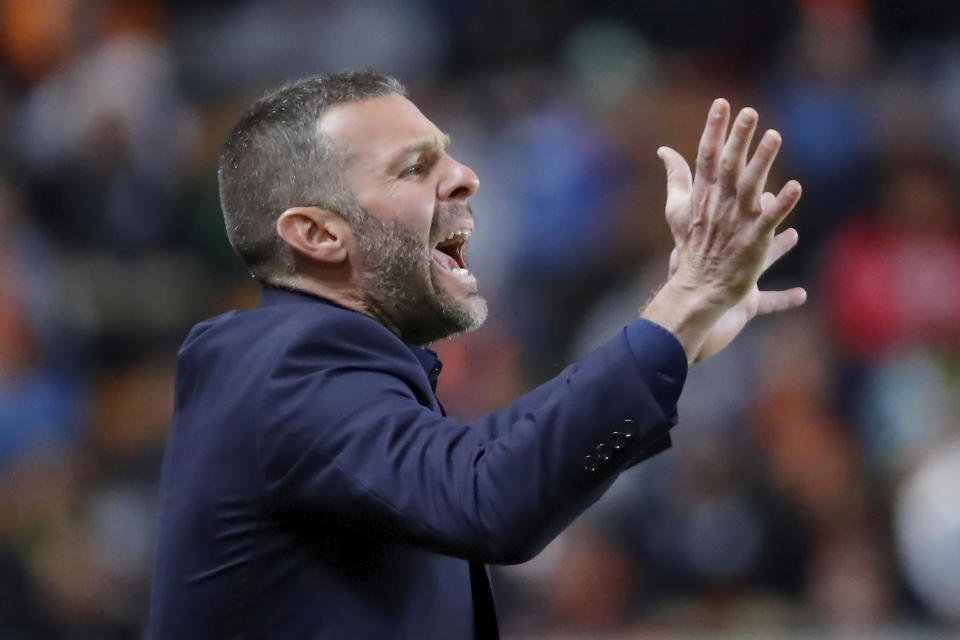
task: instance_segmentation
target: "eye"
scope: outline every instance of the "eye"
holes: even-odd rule
[[[440,159],[440,154],[434,153],[424,153],[415,158],[409,158],[414,163],[404,168],[400,173],[400,177],[412,177],[425,176],[431,172]]]

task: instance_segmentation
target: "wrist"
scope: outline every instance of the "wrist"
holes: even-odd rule
[[[703,287],[694,286],[675,275],[670,279],[641,311],[640,316],[661,326],[672,333],[682,345],[687,355],[688,363],[693,363],[712,327],[729,306],[720,302]]]
[[[674,272],[664,286],[674,291],[675,295],[685,303],[691,303],[696,312],[707,312],[717,310],[721,314],[738,302],[743,296],[734,289],[729,283],[719,282],[711,282],[710,278],[696,275],[692,270],[681,267]]]
[[[660,298],[658,303],[671,310],[675,322],[707,322],[711,324],[723,314],[730,305],[725,301],[721,295],[713,294],[708,287],[701,285],[695,285],[675,275],[665,283],[654,299]]]

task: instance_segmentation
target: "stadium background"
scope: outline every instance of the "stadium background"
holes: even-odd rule
[[[671,451],[625,474],[608,494],[530,564],[494,570],[503,630],[511,638],[786,635],[937,636],[960,633],[960,5],[955,1],[681,0],[581,2],[442,1],[0,0],[0,638],[124,639],[141,637],[148,598],[160,457],[170,422],[176,348],[190,326],[203,317],[256,303],[257,290],[227,246],[216,199],[215,160],[220,140],[248,102],[283,79],[372,64],[405,80],[423,111],[453,136],[452,153],[481,175],[470,261],[491,304],[491,321],[478,333],[438,345],[446,365],[439,392],[455,415],[467,418],[503,404],[617,330],[664,279],[670,243],[662,215],[664,180],[654,149],[668,143],[692,158],[707,107],[715,96],[759,108],[762,126],[779,128],[785,140],[773,184],[798,177],[806,193],[792,220],[802,244],[764,279],[767,286],[804,284],[811,298],[802,310],[756,322],[724,354],[690,372]]]

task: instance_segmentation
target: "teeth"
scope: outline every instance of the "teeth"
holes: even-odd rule
[[[445,243],[464,241],[471,235],[471,230],[461,229],[452,232],[446,237],[441,240],[439,244],[447,244]]]
[[[461,275],[469,275],[469,270],[465,268],[453,268],[451,271],[456,274]]]

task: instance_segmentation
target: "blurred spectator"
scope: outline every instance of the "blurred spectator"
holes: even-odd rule
[[[799,249],[804,253],[811,251],[822,238],[822,234],[837,222],[837,216],[855,204],[865,188],[869,159],[879,141],[872,68],[878,61],[874,51],[873,35],[870,31],[866,3],[862,0],[810,0],[799,3],[801,12],[798,28],[784,53],[781,65],[766,71],[765,89],[771,108],[767,116],[784,137],[782,156],[790,172],[803,177],[805,207],[796,222],[804,240]]]
[[[789,501],[808,540],[811,552],[807,577],[807,597],[818,612],[818,617],[833,625],[865,627],[885,619],[893,595],[879,519],[872,504],[866,475],[855,440],[832,408],[833,370],[829,351],[816,321],[806,314],[798,314],[783,320],[767,338],[762,351],[766,356],[758,375],[759,385],[756,401],[755,434],[772,484]]]
[[[860,359],[873,359],[916,345],[960,347],[960,205],[954,170],[939,158],[920,155],[912,155],[895,159],[884,173],[879,211],[860,215],[836,231],[824,258],[824,294],[832,324],[840,343],[851,356]]]
[[[955,570],[960,560],[960,498],[960,442],[955,437],[934,450],[905,480],[897,492],[895,504],[895,529],[900,557],[904,565],[906,578],[924,604],[944,619],[956,623],[960,622],[960,574]]]
[[[0,468],[14,458],[39,449],[56,449],[73,443],[80,429],[80,388],[71,370],[49,360],[51,344],[44,345],[36,327],[50,329],[51,320],[46,314],[44,291],[51,283],[43,278],[44,270],[42,247],[37,243],[22,213],[17,195],[0,177],[0,246],[6,249],[0,252]]]
[[[850,404],[870,464],[888,485],[949,433],[956,433],[959,411],[957,388],[949,373],[960,355],[960,206],[952,165],[935,156],[913,154],[891,157],[883,184],[878,212],[860,215],[837,229],[826,250],[823,263],[823,291],[827,305],[825,310],[842,354],[860,369],[846,380]]]
[[[176,87],[174,61],[164,41],[162,6],[142,0],[128,5],[112,4],[99,21],[100,38],[31,89],[25,98],[19,125],[22,155],[36,178],[37,212],[55,237],[68,245],[95,246],[123,253],[155,247],[171,238],[176,211],[171,207],[177,167],[189,142],[191,116]]]

